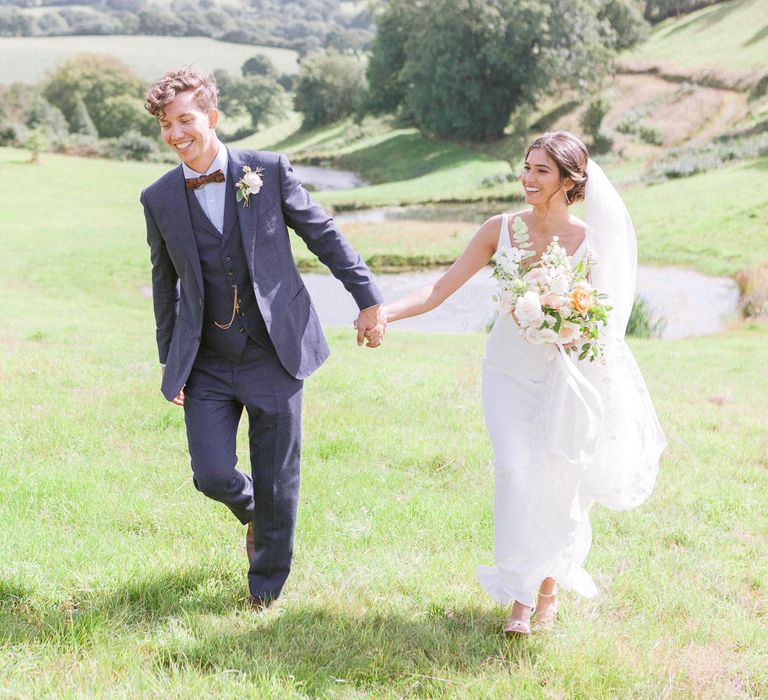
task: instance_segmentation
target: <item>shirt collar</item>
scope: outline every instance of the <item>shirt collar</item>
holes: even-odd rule
[[[192,178],[196,178],[202,175],[207,175],[220,169],[227,177],[228,153],[226,147],[219,141],[219,148],[216,156],[207,170],[203,173],[197,172],[182,162],[181,164],[183,169],[184,175],[186,179]]]

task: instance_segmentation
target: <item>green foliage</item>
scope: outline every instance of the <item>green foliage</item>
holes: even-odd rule
[[[42,151],[46,150],[48,144],[44,128],[39,127],[29,131],[27,138],[24,144],[24,148],[30,152],[30,162],[35,163],[39,163],[39,156]]]
[[[256,54],[248,59],[242,64],[241,71],[243,76],[258,75],[276,78],[277,74],[274,66],[268,57],[263,54]]]
[[[579,122],[580,126],[585,133],[594,138],[599,132],[604,118],[609,108],[607,102],[601,95],[589,103]]]
[[[224,71],[215,71],[215,77],[220,90],[219,105],[225,114],[231,117],[249,116],[253,130],[269,123],[285,114],[288,106],[284,90],[273,77],[257,74],[247,74],[240,78],[235,78]]]
[[[365,98],[365,70],[360,60],[352,56],[341,54],[334,50],[313,55],[302,61],[300,72],[296,82],[294,108],[303,114],[303,128],[311,128],[333,122],[355,113],[361,106]]]
[[[671,17],[677,17],[688,14],[697,10],[722,2],[724,0],[645,0],[644,16],[649,22],[656,23]]]
[[[226,41],[297,49],[302,55],[328,46],[343,51],[361,51],[369,45],[373,36],[372,18],[364,6],[350,12],[347,3],[336,0],[304,0],[300,3],[287,3],[282,0],[259,0],[252,2],[233,2],[225,0],[175,0],[171,3],[152,0],[75,0],[69,2],[52,2],[48,0],[1,0],[0,5],[0,36],[29,36],[139,34],[174,36],[206,36]]]
[[[124,94],[106,98],[105,103],[105,114],[109,114],[98,134],[103,137],[118,137],[131,131],[135,131],[145,136],[157,136],[157,120],[150,115],[144,108],[142,99],[129,94]]]
[[[632,47],[643,41],[648,35],[648,24],[643,17],[643,10],[638,0],[606,0],[598,14],[599,19],[606,23],[610,28],[612,36],[611,45],[618,50],[624,50]]]
[[[83,54],[72,58],[63,63],[52,73],[43,86],[43,94],[50,103],[61,110],[73,130],[85,134],[83,120],[84,114],[80,105],[81,101],[98,134],[114,133],[109,98],[129,96],[137,98],[142,95],[142,84],[127,66],[115,58],[108,56]]]
[[[502,135],[513,110],[523,104],[532,103],[540,92],[575,88],[581,91],[600,82],[610,68],[615,36],[608,20],[599,18],[596,5],[589,0],[554,0],[547,4],[513,0],[441,0],[413,3],[408,0],[392,0],[377,16],[378,34],[373,46],[367,77],[372,90],[367,103],[373,112],[400,110],[426,133],[478,140],[489,140]]]
[[[673,149],[664,157],[656,162],[643,178],[652,183],[665,178],[680,178],[711,170],[718,170],[731,161],[740,161],[768,155],[768,132],[760,132],[753,135],[734,137],[722,137],[701,145]]]
[[[626,335],[630,337],[645,338],[659,338],[663,332],[666,325],[666,319],[662,317],[654,318],[653,311],[645,298],[641,297],[637,297],[633,304],[626,331]]]
[[[154,160],[159,155],[160,147],[157,140],[134,130],[130,130],[120,135],[111,146],[110,151],[111,156],[120,160],[134,160],[141,161]]]
[[[75,133],[98,139],[98,132],[82,97],[78,94],[75,104],[75,112],[71,123],[72,131]]]

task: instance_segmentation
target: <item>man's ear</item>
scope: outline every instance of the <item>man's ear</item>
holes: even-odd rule
[[[219,112],[217,108],[213,108],[208,111],[208,116],[209,128],[215,129],[217,125],[219,117]]]

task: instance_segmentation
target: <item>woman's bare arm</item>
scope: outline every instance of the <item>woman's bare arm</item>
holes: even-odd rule
[[[475,234],[461,255],[445,273],[434,284],[421,287],[405,297],[391,304],[385,304],[384,309],[388,322],[391,322],[425,313],[437,307],[488,263],[496,251],[499,236],[501,216],[494,216],[486,221]]]

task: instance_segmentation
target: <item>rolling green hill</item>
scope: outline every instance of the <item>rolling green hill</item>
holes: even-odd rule
[[[113,55],[131,67],[142,80],[151,81],[170,68],[190,64],[205,70],[224,69],[238,75],[243,62],[257,53],[265,54],[276,67],[278,73],[294,74],[298,71],[297,54],[294,50],[223,42],[204,37],[129,36],[64,36],[60,37],[0,37],[0,82],[5,84],[15,81],[34,83],[64,60],[79,53],[93,53]]]
[[[725,84],[744,87],[753,83],[768,72],[768,4],[763,0],[728,0],[678,19],[670,19],[655,27],[649,39],[624,57],[625,64],[640,69],[655,68],[663,73],[688,77],[718,79]]]

